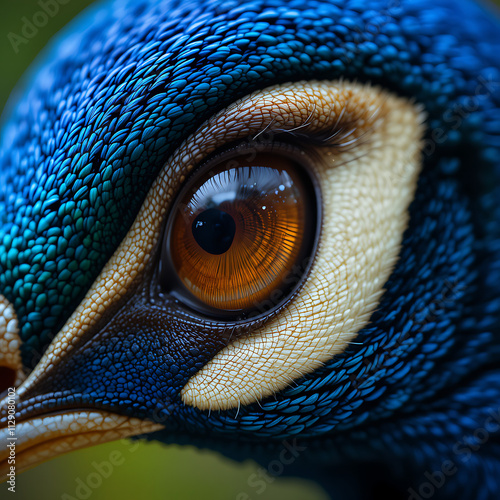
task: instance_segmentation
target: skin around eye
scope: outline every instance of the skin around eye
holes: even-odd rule
[[[166,253],[170,256],[171,265],[183,289],[188,295],[188,302],[198,303],[216,311],[267,311],[282,302],[301,279],[307,265],[315,232],[317,209],[311,187],[301,166],[290,158],[276,153],[260,153],[251,161],[247,161],[240,155],[214,165],[202,175],[197,176],[186,188],[175,205],[167,232]]]

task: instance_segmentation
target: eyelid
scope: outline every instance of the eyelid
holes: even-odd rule
[[[385,102],[381,102],[377,88],[366,86],[363,97],[367,100],[359,101],[359,85],[343,82],[333,85],[329,82],[308,81],[275,86],[271,89],[255,92],[241,99],[212,117],[196,132],[186,140],[173,157],[173,162],[182,163],[186,173],[190,171],[218,149],[239,141],[246,141],[250,147],[257,147],[265,137],[271,135],[272,139],[299,138],[311,145],[334,146],[335,150],[351,147],[355,141],[365,138],[387,112]],[[186,180],[183,174],[181,181]]]
[[[225,162],[227,167],[237,168],[242,164],[254,161],[257,156],[262,153],[276,153],[295,161],[300,155],[300,161],[307,168],[308,164],[314,160],[312,148],[308,148],[307,144],[297,143],[293,144],[280,134],[277,139],[273,140],[262,136],[261,141],[257,144],[249,141],[247,136],[244,140],[223,146],[207,156],[194,170],[190,172],[188,182],[194,177],[205,174],[218,165]],[[312,180],[316,187],[317,182],[313,176]],[[306,140],[302,136],[301,141]],[[186,188],[181,189],[183,193]],[[182,193],[177,196],[180,197]]]

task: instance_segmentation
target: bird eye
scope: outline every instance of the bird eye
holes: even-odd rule
[[[315,243],[318,224],[318,204],[313,182],[305,167],[294,159],[289,149],[285,154],[274,150],[255,154],[238,148],[216,156],[199,169],[180,194],[173,208],[166,230],[166,236],[162,253],[162,284],[187,305],[208,314],[230,314],[242,317],[266,312],[282,304],[298,287],[309,266]]]

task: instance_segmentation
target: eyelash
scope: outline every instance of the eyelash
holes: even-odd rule
[[[375,124],[360,135],[343,142],[348,138],[355,134],[358,128],[355,124],[339,124],[340,118],[333,126],[324,130],[305,132],[298,132],[310,125],[308,123],[294,129],[264,129],[257,134],[230,143],[208,155],[190,174],[188,180],[203,170],[206,165],[218,159],[223,160],[224,156],[231,154],[236,154],[248,151],[251,155],[244,161],[252,161],[256,154],[265,151],[276,153],[307,155],[310,161],[316,160],[315,148],[330,148],[339,153],[348,151],[360,144],[364,144],[364,140],[374,128]],[[237,161],[233,166],[238,166]]]

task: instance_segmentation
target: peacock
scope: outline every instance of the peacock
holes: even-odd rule
[[[105,0],[86,11],[57,36],[31,69],[3,117],[0,140],[0,364],[2,399],[0,417],[2,487],[8,488],[17,473],[51,457],[93,444],[130,437],[209,448],[237,461],[251,458],[274,474],[313,478],[335,499],[497,499],[500,491],[500,38],[500,20],[496,7],[467,0],[188,0]]]

